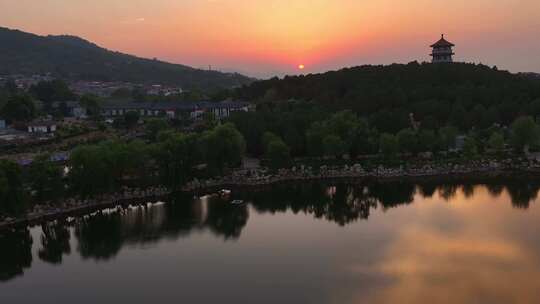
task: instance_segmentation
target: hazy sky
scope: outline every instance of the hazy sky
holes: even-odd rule
[[[445,33],[448,39],[456,44],[457,61],[480,62],[513,71],[540,71],[540,0],[271,0],[0,0],[0,25],[40,34],[70,34],[80,36],[107,48],[146,57],[152,57],[193,66],[238,71],[259,77],[287,73],[298,73],[298,64],[306,65],[305,73],[323,71],[348,66],[429,60],[429,45]]]

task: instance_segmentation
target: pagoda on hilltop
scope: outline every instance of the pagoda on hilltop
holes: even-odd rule
[[[442,34],[441,39],[434,44],[430,46],[433,50],[431,56],[433,57],[432,62],[433,63],[452,63],[453,61],[453,55],[455,54],[452,48],[456,45],[444,39],[444,34]]]

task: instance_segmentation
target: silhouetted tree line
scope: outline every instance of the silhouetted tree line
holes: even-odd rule
[[[395,133],[410,126],[409,114],[413,113],[415,118],[424,128],[434,130],[451,124],[462,131],[487,128],[495,124],[508,125],[521,116],[530,115],[535,117],[540,114],[540,81],[480,65],[456,63],[452,64],[434,64],[413,62],[405,65],[397,64],[386,66],[362,66],[319,74],[288,76],[282,79],[275,78],[268,80],[255,82],[236,90],[233,95],[238,98],[256,101],[260,103],[298,100],[326,106],[335,111],[348,109],[365,119],[380,132]]]

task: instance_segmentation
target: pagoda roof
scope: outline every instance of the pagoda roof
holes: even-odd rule
[[[444,34],[442,34],[441,37],[441,39],[429,47],[453,47],[456,46],[452,43],[444,39]]]

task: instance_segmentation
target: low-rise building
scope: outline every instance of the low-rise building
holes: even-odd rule
[[[102,106],[102,115],[106,117],[122,116],[127,112],[134,111],[139,112],[141,116],[154,117],[164,116],[171,118],[188,117],[194,120],[200,119],[205,113],[213,113],[217,119],[223,119],[229,117],[232,112],[243,111],[247,112],[249,109],[249,103],[243,102],[235,102],[225,101],[223,102],[179,102],[175,103],[171,102],[145,103],[132,103],[113,105],[106,105]],[[187,115],[182,115],[183,113]]]
[[[27,129],[28,133],[37,133],[46,134],[55,133],[57,129],[57,123],[53,121],[35,121],[33,122],[32,122],[27,125]]]

